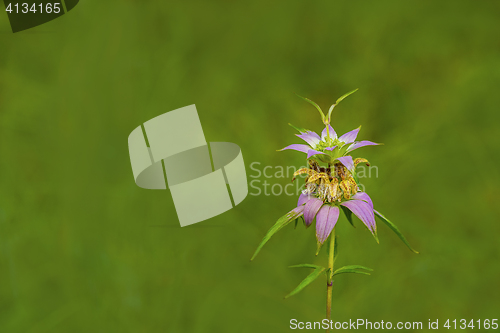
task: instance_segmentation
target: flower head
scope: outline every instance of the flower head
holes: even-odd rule
[[[329,167],[321,167],[315,160],[309,160],[309,167],[297,170],[294,174],[294,178],[300,174],[306,174],[305,183],[305,188],[299,197],[297,207],[304,207],[303,214],[306,227],[310,226],[316,217],[316,236],[319,248],[328,237],[333,229],[338,219],[341,205],[348,209],[361,220],[372,234],[377,238],[373,204],[368,194],[359,190],[358,184],[354,177],[355,175],[354,170],[358,164],[363,162],[367,163],[367,159],[359,158],[353,161],[351,156],[340,157],[340,161]]]
[[[354,159],[350,154],[355,150],[365,146],[380,144],[370,141],[356,141],[361,126],[338,137],[336,132],[330,124],[330,118],[333,108],[346,97],[356,91],[356,89],[338,99],[336,103],[332,106],[326,116],[317,104],[306,98],[301,97],[316,107],[320,113],[325,127],[319,136],[316,132],[292,126],[301,133],[295,135],[304,140],[307,144],[292,144],[280,150],[296,150],[307,154],[309,167],[300,169],[294,173],[294,178],[300,174],[305,174],[305,189],[299,198],[298,207],[304,206],[303,216],[306,227],[310,226],[316,218],[316,236],[318,244],[318,250],[331,233],[338,219],[341,207],[345,207],[362,221],[378,242],[373,205],[367,193],[360,192],[355,169],[359,163],[368,163],[367,159],[361,158]],[[322,167],[318,163],[325,163],[328,165]]]

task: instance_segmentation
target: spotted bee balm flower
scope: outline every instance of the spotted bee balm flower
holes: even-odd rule
[[[304,140],[307,144],[292,144],[280,150],[294,150],[307,154],[307,161],[308,167],[297,170],[294,174],[292,181],[299,175],[305,175],[305,188],[299,196],[297,206],[283,216],[273,225],[259,245],[252,258],[252,261],[267,242],[274,234],[292,221],[297,225],[298,219],[302,218],[306,229],[315,222],[317,247],[316,256],[320,252],[322,245],[330,238],[328,267],[306,264],[296,265],[290,267],[302,267],[315,269],[286,297],[293,296],[325,272],[327,282],[327,303],[326,318],[330,320],[333,276],[344,273],[356,273],[369,275],[368,271],[373,271],[366,267],[358,265],[345,266],[334,270],[334,264],[337,254],[335,227],[342,211],[350,224],[354,226],[352,215],[358,217],[379,243],[375,215],[398,235],[401,240],[407,245],[409,249],[416,253],[396,226],[383,215],[376,210],[370,197],[366,192],[360,190],[360,183],[355,170],[359,164],[369,165],[367,159],[360,157],[353,158],[352,153],[359,148],[380,144],[369,141],[356,141],[360,128],[350,131],[339,137],[330,124],[331,112],[344,98],[357,91],[357,89],[340,97],[330,108],[326,116],[317,104],[307,98],[301,97],[315,107],[320,113],[324,127],[321,136],[312,131],[291,125],[299,132],[298,137]]]

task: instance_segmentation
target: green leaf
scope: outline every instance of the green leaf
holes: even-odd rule
[[[359,274],[370,275],[370,273],[365,272],[356,270],[352,270],[346,269],[347,270],[343,270],[339,272],[335,271],[333,275],[333,276],[344,273],[354,273]]]
[[[390,221],[383,215],[379,212],[375,210],[374,211],[376,216],[378,216],[383,222],[387,224],[389,228],[395,232],[398,236],[410,250],[417,254],[419,254],[419,252],[415,250],[411,247],[409,243],[403,235],[399,230],[396,225],[395,225]]]
[[[325,268],[323,267],[313,265],[305,264],[301,264],[303,265],[299,265],[291,266],[292,267],[300,267],[315,268],[313,272],[308,275],[294,290],[284,297],[287,298],[296,294],[306,287],[307,286],[321,275],[325,270]]]
[[[352,213],[347,207],[340,205],[342,206],[340,206],[344,213],[349,223],[355,228],[356,228],[354,224],[353,223],[352,217]]]
[[[349,92],[345,94],[338,98],[335,104],[338,104],[339,103],[344,99],[350,95],[354,93],[360,89],[358,88],[356,88],[356,89]]]
[[[333,104],[330,108],[328,112],[327,118],[329,122],[331,118],[331,114],[333,110],[336,105],[337,104]]]
[[[369,271],[373,271],[373,269],[363,266],[359,265],[347,265],[349,266],[344,266],[336,270],[337,271],[343,269],[361,269]]]
[[[295,219],[299,217],[302,213],[297,213],[297,212],[292,211],[279,218],[275,224],[271,227],[259,245],[251,259],[252,261],[260,251],[264,245],[268,242],[271,237],[282,228]]]
[[[340,274],[347,273],[355,273],[359,274],[370,275],[370,273],[362,271],[360,271],[360,269],[370,271],[374,271],[371,269],[363,266],[357,265],[348,265],[350,266],[345,266],[338,269],[334,271],[333,276]]]
[[[310,130],[304,128],[298,127],[295,126],[290,123],[289,124],[290,126],[296,130],[301,133],[304,133],[310,131]]]
[[[315,108],[319,111],[323,121],[324,121],[325,117],[325,116],[322,110],[321,109],[316,103],[309,99],[301,96],[300,95],[296,95],[299,97],[308,102],[314,106],[315,106]]]
[[[288,267],[291,268],[306,268],[319,269],[323,268],[324,270],[324,267],[310,264],[299,264],[297,265],[293,265]]]

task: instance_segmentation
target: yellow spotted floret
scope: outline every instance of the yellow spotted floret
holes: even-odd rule
[[[356,181],[351,177],[349,177],[348,180],[350,184],[351,190],[352,195],[356,194],[358,191],[358,187]]]
[[[363,163],[367,163],[365,164],[369,165],[369,163],[367,159],[363,158],[357,158],[354,160],[354,164],[355,168],[358,164]]]
[[[328,183],[328,193],[327,197],[329,202],[332,202],[337,200],[339,196],[340,191],[339,188],[338,181],[335,177],[329,185]]]
[[[342,180],[339,185],[343,192],[343,195],[346,200],[349,200],[351,196],[351,188],[349,180]]]
[[[298,170],[293,174],[293,177],[292,182],[297,178],[295,177],[301,174],[307,173],[309,177],[310,176],[315,172],[313,170],[306,168],[302,168]]]
[[[328,174],[322,172],[320,173],[316,173],[309,177],[308,182],[314,182],[317,180],[322,179],[324,183],[328,184],[330,181]]]
[[[341,180],[345,180],[346,178],[346,170],[347,170],[341,163],[337,163],[333,166],[335,166],[335,176],[341,179]]]

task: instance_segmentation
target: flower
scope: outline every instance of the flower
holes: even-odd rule
[[[359,191],[358,185],[353,176],[354,170],[358,163],[369,162],[365,159],[359,158],[352,162],[352,156],[345,156],[350,158],[350,162],[352,166],[350,169],[345,166],[346,162],[337,162],[333,168],[328,168],[320,167],[315,161],[309,160],[309,168],[303,168],[294,173],[294,177],[300,174],[307,174],[306,183],[306,188],[299,197],[296,209],[303,207],[302,213],[305,226],[309,227],[316,217],[316,236],[319,250],[321,246],[329,236],[336,224],[340,214],[340,208],[343,206],[359,218],[378,241],[377,236],[377,230],[375,220],[375,213],[372,201],[367,193]]]
[[[298,207],[304,207],[302,213],[306,227],[309,227],[316,217],[316,236],[318,244],[318,251],[332,231],[339,217],[341,205],[346,208],[357,216],[362,221],[377,240],[375,219],[373,205],[369,196],[364,192],[360,192],[355,176],[355,168],[360,163],[367,163],[367,159],[361,158],[353,159],[349,153],[360,147],[379,144],[369,141],[355,141],[359,132],[359,127],[339,137],[328,123],[323,130],[320,137],[317,133],[304,129],[295,128],[301,133],[296,135],[309,144],[293,144],[286,147],[281,150],[291,149],[307,153],[309,168],[303,168],[294,173],[293,181],[298,174],[306,174],[305,189],[299,198]],[[317,163],[316,159],[321,162],[328,163],[328,167],[322,167]]]
[[[295,135],[307,142],[309,145],[301,144],[292,144],[280,150],[285,150],[290,149],[300,151],[306,153],[308,159],[316,155],[326,155],[320,160],[323,162],[331,162],[337,158],[345,155],[354,150],[365,146],[374,145],[379,145],[379,143],[364,140],[362,141],[355,141],[357,137],[360,127],[344,134],[338,138],[334,129],[328,124],[322,132],[321,137],[316,133],[309,130],[295,128],[301,133]]]

